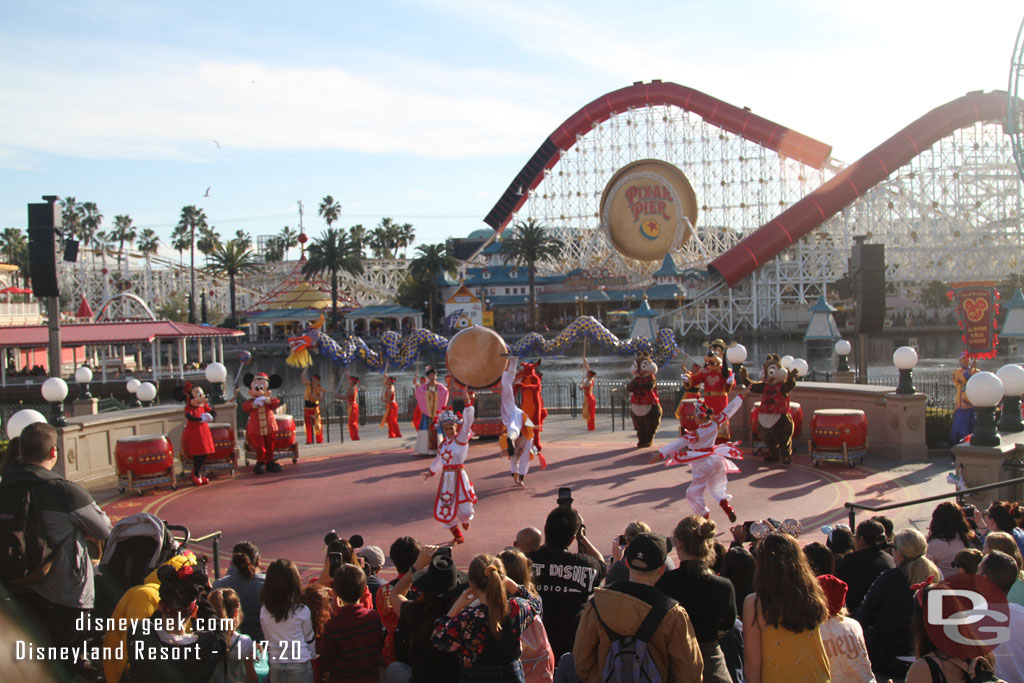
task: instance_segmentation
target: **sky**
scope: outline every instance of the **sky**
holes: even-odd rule
[[[341,226],[377,224],[384,215],[414,225],[419,245],[482,229],[484,216],[542,141],[576,110],[609,91],[655,78],[691,87],[832,145],[834,157],[848,164],[926,112],[972,90],[1006,90],[1013,49],[1024,11],[1021,1],[871,0],[828,2],[813,0],[606,2],[416,0],[365,2],[153,2],[4,0],[0,5],[0,227],[26,227],[26,205],[49,193],[97,203],[109,230],[116,214],[129,214],[139,228],[153,228],[166,241],[184,205],[198,204],[223,236],[242,228],[254,236],[299,226],[298,203],[303,202],[305,231],[314,238],[326,227],[316,209],[328,193],[342,204]]]

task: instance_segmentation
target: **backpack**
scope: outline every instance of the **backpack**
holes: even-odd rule
[[[998,678],[994,673],[991,665],[985,659],[978,657],[968,663],[968,670],[965,675],[965,680],[969,683],[1007,683],[1002,679]],[[925,656],[924,659],[928,665],[933,683],[947,683],[948,680],[943,673],[939,664],[930,656]]]
[[[52,565],[56,552],[46,538],[40,507],[29,487],[13,487],[0,491],[0,581],[12,584],[25,584],[37,582],[47,575]]]
[[[634,635],[621,635],[613,631],[602,619],[596,605],[596,601],[592,601],[595,615],[609,637],[611,644],[602,670],[601,679],[602,683],[663,683],[664,679],[656,667],[648,649],[648,643],[667,613],[679,603],[663,594],[661,602],[653,605]]]

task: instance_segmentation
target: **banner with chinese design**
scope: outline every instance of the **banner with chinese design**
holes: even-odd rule
[[[965,350],[970,357],[983,359],[995,357],[998,340],[996,332],[999,310],[998,302],[999,294],[994,282],[961,282],[952,284],[949,296],[954,305],[959,325],[962,331],[962,340],[965,346]]]

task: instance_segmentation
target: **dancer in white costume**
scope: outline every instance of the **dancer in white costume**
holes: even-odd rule
[[[443,438],[438,446],[437,454],[424,476],[424,480],[441,473],[434,505],[434,517],[453,533],[452,545],[463,543],[465,539],[459,528],[459,522],[467,531],[474,516],[474,504],[477,499],[472,483],[464,467],[469,450],[469,442],[475,410],[472,404],[474,393],[464,393],[465,407],[461,418],[451,409],[444,410],[438,418],[438,424],[443,433]]]
[[[505,435],[507,452],[510,458],[510,474],[517,484],[523,485],[525,475],[529,469],[531,456],[534,451],[534,426],[531,420],[515,403],[513,387],[515,371],[518,366],[518,356],[509,355],[507,366],[501,377],[501,418],[506,431]]]
[[[731,418],[742,406],[743,398],[736,395],[720,414],[715,415],[712,409],[705,404],[698,405],[698,426],[659,450],[651,459],[652,463],[665,459],[665,465],[691,464],[692,480],[686,491],[686,497],[695,513],[710,518],[710,510],[706,504],[704,494],[707,489],[732,522],[736,522],[736,515],[730,503],[732,497],[726,490],[728,481],[727,474],[740,471],[731,459],[742,459],[742,453],[737,442],[715,444],[720,426]]]

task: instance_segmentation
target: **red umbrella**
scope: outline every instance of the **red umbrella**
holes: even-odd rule
[[[81,295],[81,301],[75,317],[92,319],[94,316],[93,312],[89,304],[84,295]]]

